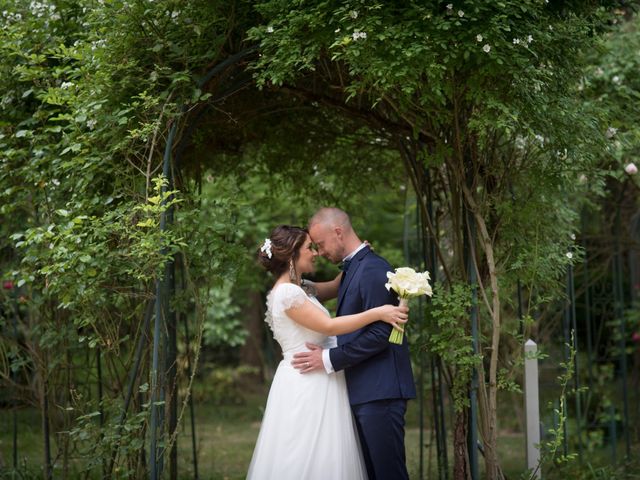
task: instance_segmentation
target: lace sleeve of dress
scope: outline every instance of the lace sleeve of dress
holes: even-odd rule
[[[265,318],[264,320],[272,331],[274,331],[273,319],[272,310],[272,295],[270,292],[267,296],[266,303],[267,309],[265,313]]]
[[[278,297],[282,309],[287,310],[291,308],[301,307],[308,298],[307,294],[299,286],[292,284],[283,284],[278,288],[280,289]]]

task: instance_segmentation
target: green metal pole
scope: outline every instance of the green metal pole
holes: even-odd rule
[[[626,321],[624,317],[624,302],[622,262],[622,254],[620,244],[621,227],[620,226],[620,207],[618,202],[615,223],[615,246],[616,250],[615,255],[615,276],[614,278],[616,294],[616,312],[619,323],[619,330],[620,334],[619,345],[619,362],[622,378],[624,431],[626,454],[627,459],[631,457],[630,428],[629,415],[628,411],[627,358],[626,345],[627,347]]]
[[[17,473],[18,467],[18,423],[17,400],[15,397],[13,400],[13,468]],[[13,337],[16,342],[16,347],[18,344],[18,316],[20,312],[18,308],[18,288],[13,284],[13,305],[14,309],[13,322]],[[14,384],[17,380],[17,372],[12,367],[11,372],[11,377],[13,378]]]
[[[466,242],[466,266],[468,278],[468,282],[472,290],[472,304],[470,312],[470,318],[473,349],[474,355],[478,355],[479,349],[478,303],[477,298],[477,285],[476,270],[473,261],[473,252],[475,248],[476,240],[476,227],[474,218],[470,212],[466,211],[466,222],[469,229],[465,232]],[[471,480],[477,480],[480,478],[478,464],[478,442],[477,421],[478,415],[477,408],[477,396],[479,379],[477,369],[473,368],[470,392],[470,402],[468,428],[468,449]]]
[[[615,415],[615,405],[610,404],[608,409],[609,417],[609,430],[611,453],[612,463],[615,464],[617,463],[617,431]]]
[[[577,356],[578,346],[577,339],[578,335],[575,308],[575,292],[573,266],[570,264],[568,268],[568,279],[569,307],[569,311],[573,333],[573,342],[572,346],[575,352],[574,359],[574,388],[576,415],[576,429],[578,444],[578,453],[580,461],[582,461],[583,449],[581,430],[582,420],[582,410],[580,388],[580,379],[578,367],[578,354]]]
[[[14,471],[13,475],[17,474],[18,464],[18,442],[17,407],[18,402],[15,394],[12,402],[13,406],[13,429],[12,433],[13,441],[13,467]],[[13,295],[13,305],[14,309],[12,323],[14,339],[16,343],[16,351],[19,343],[18,332],[19,306],[18,308],[17,286],[12,283]],[[12,367],[11,372],[11,376],[15,386],[17,380],[17,373]]]
[[[434,402],[438,406],[434,411],[434,416],[436,416],[436,427],[438,431],[436,438],[440,445],[439,449],[438,466],[440,479],[447,480],[449,477],[447,439],[444,400],[444,390],[442,378],[442,366],[439,357],[435,357],[433,363],[433,369],[435,377]],[[431,263],[433,267],[434,275],[438,268],[435,239],[431,244]],[[436,216],[432,216],[434,223],[436,233],[439,229],[439,218]]]
[[[571,305],[569,304],[570,300],[569,285],[569,268],[567,271],[565,283],[565,292],[567,295],[567,304],[565,304],[563,319],[563,335],[564,339],[563,352],[563,359],[567,369],[569,368],[568,363],[570,359],[570,353],[571,335],[570,331],[571,325]],[[565,417],[563,424],[563,453],[565,457],[568,455],[568,428],[566,419]],[[567,411],[568,411],[567,404],[567,396],[565,392],[562,399],[565,408],[564,412],[566,417],[568,416]]]
[[[419,354],[419,372],[418,385],[420,394],[419,397],[419,431],[420,453],[419,478],[422,480],[424,477],[424,453],[423,449],[424,443],[424,416],[425,412],[424,391],[425,349],[420,349]],[[424,226],[421,222],[420,209],[416,204],[416,217],[418,246],[421,247],[423,269],[426,269],[426,254],[424,234]],[[424,307],[422,295],[419,299],[418,315],[419,335],[424,342]],[[419,202],[419,197],[415,199]]]
[[[583,239],[583,248],[585,253],[583,265],[583,280],[585,287],[584,301],[585,307],[585,323],[586,331],[587,353],[587,387],[587,397],[590,398],[592,387],[593,373],[592,369],[593,355],[592,321],[591,314],[591,292],[589,272],[588,252],[589,252],[586,239]],[[583,220],[583,233],[585,229]],[[589,402],[587,399],[587,405]]]
[[[522,291],[521,282],[519,278],[517,280],[517,293],[518,307],[519,329],[519,333],[522,338],[524,335],[524,321],[523,304]],[[524,342],[524,337],[523,340]]]
[[[50,428],[49,407],[48,394],[49,390],[48,383],[46,376],[43,380],[43,386],[42,425],[44,444],[44,474],[46,480],[52,480],[53,476],[51,459],[50,436]],[[45,371],[45,376],[48,374]]]
[[[98,405],[99,416],[100,436],[100,441],[102,442],[104,435],[104,431],[105,415],[104,408],[102,403],[103,395],[102,375],[101,356],[101,351],[99,346],[96,346],[96,352],[95,350],[96,359],[97,381]],[[102,470],[103,478],[106,478],[107,472],[107,468],[106,459],[102,458],[101,462],[102,466]]]
[[[161,464],[158,449],[159,424],[161,421],[159,413],[163,410],[161,403],[165,401],[161,391],[163,383],[158,371],[160,363],[160,341],[163,334],[163,323],[165,319],[166,292],[166,278],[156,280],[156,298],[154,332],[151,377],[151,410],[150,433],[150,453],[149,457],[150,467],[150,480],[158,480],[161,475]],[[169,132],[163,160],[163,174],[166,179],[170,179],[171,175],[170,162],[172,146],[177,130],[177,121],[174,120]],[[166,211],[161,214],[160,229],[163,233],[167,228],[167,216]],[[163,197],[167,191],[166,184],[161,190]],[[162,254],[166,256],[166,249],[163,249]],[[167,200],[163,198],[163,205]]]
[[[175,311],[170,304],[166,307],[167,315],[167,354],[166,359],[167,385],[169,393],[169,406],[168,431],[173,440],[169,454],[169,476],[170,480],[177,480],[178,473],[177,468],[178,457],[177,456],[177,445],[178,441],[177,436],[174,435],[177,428],[177,406],[178,400],[177,377],[177,320]],[[167,265],[168,298],[174,298],[175,294],[175,261],[170,261]]]

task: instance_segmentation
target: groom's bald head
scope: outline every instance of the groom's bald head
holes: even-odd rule
[[[311,218],[308,227],[310,230],[314,224],[320,224],[325,226],[334,227],[339,226],[343,228],[345,232],[353,230],[350,219],[347,213],[338,208],[332,207],[325,207],[317,211]]]
[[[331,261],[337,263],[358,247],[362,243],[354,231],[348,214],[339,208],[331,207],[325,207],[317,211],[311,218],[309,222],[308,228],[311,238],[317,245],[319,254]]]

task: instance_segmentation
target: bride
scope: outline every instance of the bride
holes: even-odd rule
[[[283,358],[276,371],[269,394],[262,424],[247,476],[254,480],[321,479],[348,480],[367,479],[366,470],[349,404],[343,370],[329,375],[320,370],[302,375],[290,363],[294,353],[307,350],[305,342],[331,347],[336,345],[335,335],[351,332],[378,320],[384,321],[399,329],[407,321],[407,308],[388,305],[374,308],[359,314],[331,318],[318,299],[325,300],[336,296],[341,275],[330,282],[312,284],[314,292],[306,293],[301,286],[300,275],[313,272],[317,253],[306,230],[284,225],[275,228],[257,254],[262,265],[275,276],[276,280],[267,298],[266,320],[282,349]]]

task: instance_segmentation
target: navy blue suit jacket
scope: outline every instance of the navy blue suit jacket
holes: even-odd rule
[[[352,333],[338,336],[338,347],[330,349],[329,353],[331,362],[336,371],[344,369],[351,404],[356,405],[381,399],[404,399],[415,398],[416,393],[406,335],[402,345],[391,344],[388,339],[393,327],[379,320]],[[397,296],[384,287],[387,280],[386,273],[393,270],[386,260],[371,251],[370,247],[365,247],[354,256],[347,271],[341,281],[338,296],[337,315],[346,315],[359,313],[371,308],[387,304],[398,304]]]

